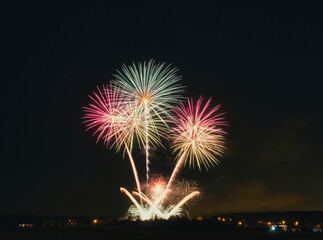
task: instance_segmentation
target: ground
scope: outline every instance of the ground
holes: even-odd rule
[[[52,232],[44,231],[16,232],[0,232],[0,239],[10,240],[21,239],[32,239],[36,240],[41,239],[52,240],[56,239],[65,240],[69,239],[86,240],[129,239],[152,239],[157,240],[161,239],[165,240],[174,239],[187,239],[185,240],[194,239],[210,239],[233,240],[257,240],[255,239],[266,240],[276,239],[282,240],[291,239],[295,240],[302,239],[315,239],[319,240],[323,239],[323,233],[301,232],[294,233],[294,232],[252,232],[225,232],[203,231],[117,231],[56,231]]]

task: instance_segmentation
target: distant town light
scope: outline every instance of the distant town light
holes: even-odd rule
[[[282,224],[285,224],[285,221],[283,219]]]
[[[34,224],[23,223],[19,223],[21,224],[18,224],[18,226],[23,228],[28,227],[33,228],[34,226]]]

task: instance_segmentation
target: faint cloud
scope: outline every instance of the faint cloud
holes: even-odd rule
[[[248,183],[235,186],[222,193],[216,194],[206,194],[202,200],[195,206],[190,209],[191,215],[212,215],[219,212],[250,212],[273,211],[291,211],[304,209],[308,202],[306,198],[300,194],[291,192],[283,193],[275,193],[262,183]]]

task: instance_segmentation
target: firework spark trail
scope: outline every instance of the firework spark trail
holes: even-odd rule
[[[145,194],[141,193],[140,195],[138,192],[133,191],[133,196],[125,189],[126,188],[120,188],[121,192],[124,192],[130,199],[134,204],[135,209],[132,208],[132,207],[128,210],[130,211],[132,216],[137,216],[142,220],[154,219],[157,217],[156,216],[163,219],[168,219],[172,216],[176,216],[180,215],[183,210],[181,207],[190,200],[194,197],[200,195],[200,191],[195,191],[186,196],[176,205],[171,205],[165,210],[162,205],[157,204],[160,200],[162,196],[161,194],[158,199],[154,202],[148,198]],[[137,201],[137,200],[132,196],[142,197],[141,198],[146,202],[148,207],[141,206]]]
[[[166,209],[160,202],[161,198],[163,198],[165,183],[163,178],[155,178],[150,187],[150,192],[152,197],[150,198],[143,193],[139,194],[139,193],[135,191],[131,192],[133,197],[140,197],[147,205],[141,205],[141,209],[138,209],[136,205],[134,205],[130,208],[128,212],[129,216],[142,219],[141,220],[155,219],[157,217],[163,219],[168,219],[172,216],[180,216],[184,213],[184,209],[181,208],[186,202],[190,200],[194,197],[200,194],[195,183],[191,184],[190,182],[186,181],[177,181],[175,186],[177,187],[176,191],[176,195],[180,196],[179,202],[175,205],[169,205]],[[135,203],[133,199],[130,200]],[[191,192],[188,195],[187,192]],[[165,191],[169,192],[170,190]],[[176,202],[179,200],[175,200]]]
[[[158,208],[155,203],[152,202],[146,195],[142,193],[140,194],[137,192],[133,192],[133,195],[137,196],[144,200],[147,204],[149,207],[148,212],[146,212],[142,211],[142,212],[140,215],[141,219],[155,219],[155,217],[156,215],[164,219],[166,218],[165,214],[162,213]],[[138,209],[139,211],[141,210],[139,209]],[[132,201],[134,202],[133,199]]]
[[[180,97],[180,93],[183,91],[183,87],[178,84],[180,77],[176,75],[177,69],[175,68],[170,68],[170,65],[165,66],[165,63],[161,64],[155,64],[153,59],[142,64],[135,65],[133,62],[132,66],[123,66],[122,70],[117,72],[118,74],[114,75],[116,79],[116,82],[122,86],[128,94],[133,96],[133,100],[138,107],[137,110],[145,115],[146,125],[146,139],[145,143],[146,163],[146,174],[147,184],[149,184],[149,135],[153,132],[160,137],[164,137],[164,134],[168,126],[165,118],[170,116],[169,111],[178,101]],[[165,124],[163,128],[158,122]],[[154,142],[161,145],[161,142],[156,141]]]
[[[170,191],[169,190],[170,187],[174,180],[176,175],[177,175],[184,162],[185,158],[185,156],[186,152],[184,151],[181,156],[177,162],[175,167],[169,180],[166,186],[165,190],[162,194],[160,200],[156,202],[157,206],[158,204],[162,204],[165,198]]]
[[[142,198],[143,202],[144,201],[150,206],[153,204],[149,198],[145,195],[142,193],[137,192],[133,191],[132,194],[134,196],[138,196],[136,197]]]
[[[145,148],[146,154],[146,178],[147,190],[149,187],[149,155],[149,140],[148,133],[149,135],[148,124],[148,116],[149,112],[146,99],[144,100],[145,102],[145,136],[146,144]]]
[[[135,205],[139,211],[143,214],[144,212],[140,205],[136,200],[126,189],[121,187],[120,190],[120,191],[125,193],[131,200]]]
[[[170,211],[168,215],[171,216],[172,216],[174,212],[187,202],[189,200],[194,197],[201,194],[200,193],[200,192],[198,191],[196,191],[191,193],[187,196],[174,207],[171,212]]]
[[[152,205],[150,210],[149,211],[150,214],[154,209],[158,209],[157,206],[161,206],[162,205],[158,203],[160,203],[162,198],[163,198],[163,195],[161,195],[157,200],[157,201],[152,204],[154,205]],[[164,192],[167,193],[167,191]]]
[[[142,193],[140,194],[136,192],[132,192],[134,193],[132,194],[142,198],[149,206],[150,207],[148,212],[147,215],[149,216],[154,215],[158,215],[162,217],[163,218],[165,218],[165,215],[158,209],[157,204],[152,202],[146,195]],[[152,213],[154,212],[155,214]]]
[[[162,198],[164,197],[162,193],[156,200],[153,204],[154,205],[151,205],[152,208],[148,211],[152,212],[153,210],[154,209],[158,207],[156,206],[161,206],[160,201],[161,203]],[[164,192],[166,193],[164,194],[168,193],[169,190],[165,190]]]
[[[125,143],[125,147],[127,151],[128,155],[133,171],[137,187],[141,201],[142,201],[141,196],[141,188],[139,179],[136,167],[131,153],[127,145]]]
[[[175,178],[176,174],[177,175],[185,160],[186,151],[184,151],[181,156],[177,162],[175,167],[169,180],[167,184],[163,198],[161,199],[161,203],[166,196],[167,194],[167,191],[170,187],[172,183]]]

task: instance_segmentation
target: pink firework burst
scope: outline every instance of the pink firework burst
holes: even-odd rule
[[[111,142],[111,147],[115,146],[117,151],[124,147],[124,154],[127,152],[133,171],[139,194],[141,194],[141,188],[137,171],[131,152],[132,151],[134,136],[137,136],[138,140],[142,139],[140,134],[144,125],[143,118],[140,114],[137,114],[136,108],[125,94],[124,90],[114,83],[110,83],[110,85],[103,86],[101,90],[98,86],[97,88],[98,92],[93,92],[93,96],[89,96],[92,101],[87,107],[83,107],[84,113],[85,113],[83,118],[88,130],[94,128],[95,130],[93,135],[97,135],[97,142],[102,138],[107,148]]]
[[[93,128],[96,130],[92,135],[97,135],[97,143],[101,138],[108,147],[113,137],[117,143],[120,139],[121,130],[127,122],[128,120],[126,112],[127,100],[122,89],[116,85],[111,83],[110,85],[103,85],[102,90],[97,86],[97,92],[93,92],[93,95],[88,97],[93,101],[86,107],[83,107],[84,113],[85,113],[83,118],[86,125],[86,131]]]
[[[227,133],[221,128],[227,124],[223,117],[224,113],[219,113],[220,105],[210,108],[211,98],[204,103],[203,102],[203,97],[200,97],[196,104],[195,104],[193,99],[187,99],[187,105],[180,103],[179,107],[174,112],[173,122],[177,125],[171,130],[171,138],[173,141],[173,151],[178,153],[177,157],[185,164],[188,160],[190,166],[194,167],[196,164],[201,171],[201,166],[203,166],[207,169],[215,164],[218,164],[217,154],[221,156],[224,150],[224,135]]]

